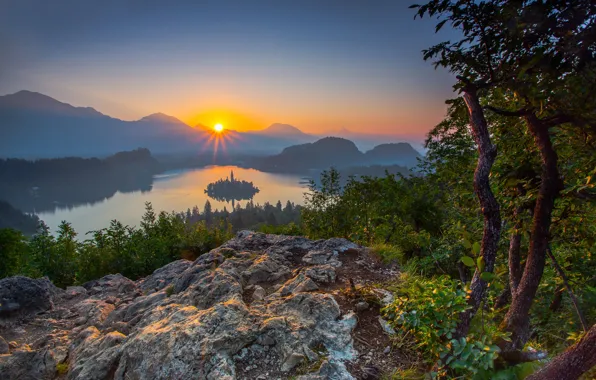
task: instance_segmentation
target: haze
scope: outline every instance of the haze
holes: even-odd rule
[[[101,2],[22,0],[2,3],[0,24],[0,96],[25,89],[40,92],[77,106],[89,106],[111,116],[125,120],[135,120],[152,113],[161,112],[178,118],[190,125],[223,123],[227,128],[243,131],[263,128],[275,122],[291,123],[307,133],[322,134],[346,128],[355,132],[386,134],[419,140],[445,115],[444,99],[451,96],[450,75],[422,62],[420,50],[446,37],[435,35],[430,20],[414,21],[409,1],[180,1],[172,2],[142,1],[105,1]]]

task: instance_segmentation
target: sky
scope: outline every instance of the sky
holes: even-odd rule
[[[445,99],[452,97],[453,78],[445,70],[435,70],[431,63],[423,61],[421,50],[449,38],[449,30],[436,35],[433,20],[413,20],[414,11],[407,7],[415,0],[313,0],[158,1],[150,0],[0,0],[0,96],[25,89],[40,92],[76,106],[90,106],[105,114],[125,120],[133,120],[158,112],[174,116],[191,125],[223,123],[225,127],[238,130],[262,129],[275,122],[291,124],[308,133],[323,133],[344,128],[357,132],[422,138],[445,114]]]

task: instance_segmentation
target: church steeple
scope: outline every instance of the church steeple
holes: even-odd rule
[[[234,176],[233,169],[231,172],[230,181],[233,182],[234,182]]]

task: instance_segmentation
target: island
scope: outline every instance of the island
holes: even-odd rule
[[[227,201],[225,202],[240,200],[249,200],[253,198],[255,194],[259,193],[259,188],[255,186],[252,182],[248,182],[243,180],[235,180],[233,171],[231,171],[230,177],[225,179],[221,179],[215,182],[208,184],[204,192],[210,197],[218,201]]]

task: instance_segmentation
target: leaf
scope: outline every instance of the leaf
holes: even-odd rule
[[[414,5],[411,5],[407,8],[412,9],[418,8],[421,6],[417,4],[412,4]]]
[[[492,281],[496,276],[494,273],[488,272],[482,272],[480,276],[480,277],[483,281],[488,282]]]
[[[468,256],[463,256],[461,259],[462,263],[467,266],[470,267],[476,267],[475,262],[473,258]]]
[[[463,244],[466,249],[471,249],[472,247],[471,243],[468,241],[470,240],[464,239],[462,243],[463,243]]]
[[[480,271],[482,272],[484,270],[485,266],[485,261],[484,257],[480,256],[482,257],[478,257],[477,262],[477,266],[479,270]]]
[[[440,22],[439,22],[436,27],[435,30],[436,33],[442,28],[447,21],[448,20],[444,20]]]
[[[479,242],[475,242],[472,247],[472,250],[475,255],[478,255],[480,252],[481,246]]]

